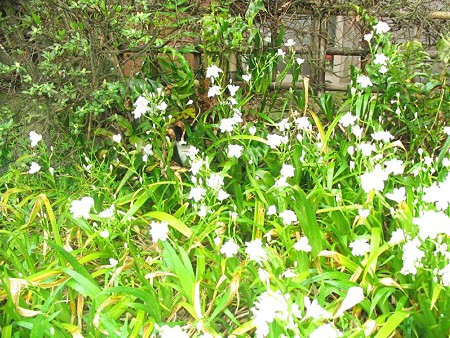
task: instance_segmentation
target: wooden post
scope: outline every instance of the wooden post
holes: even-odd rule
[[[318,17],[314,16],[311,21],[312,39],[311,37],[310,55],[312,55],[311,72],[311,84],[313,89],[319,94],[323,93],[325,89],[326,54],[327,48],[327,25],[327,17],[322,15]]]
[[[318,63],[317,86],[317,93],[318,95],[322,94],[325,90],[326,64],[326,54],[328,39],[328,30],[327,32],[328,24],[328,16],[322,16],[319,20],[319,29],[318,36],[319,40],[318,55],[319,58]]]

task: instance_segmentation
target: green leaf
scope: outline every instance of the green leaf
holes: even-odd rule
[[[137,312],[133,329],[129,337],[132,338],[140,337],[140,332],[143,327],[144,323],[144,318],[145,312],[141,309],[140,308]]]
[[[443,146],[442,147],[438,156],[438,163],[439,165],[448,153],[448,151],[450,147],[450,136],[448,136]]]
[[[316,211],[308,200],[305,192],[297,185],[292,188],[294,188],[295,208],[293,208],[296,213],[299,220],[301,226],[312,248],[312,256],[314,257],[318,255],[322,250],[323,245],[322,242],[322,233],[318,225],[316,217]]]
[[[209,316],[209,320],[212,321],[216,317],[226,308],[229,303],[229,299],[231,292],[230,288],[229,290],[228,288],[225,293],[217,299],[216,298],[216,303],[217,303],[216,307],[212,314]]]
[[[158,322],[162,320],[162,310],[159,299],[158,295],[152,287],[141,287],[139,288],[123,286],[113,287],[104,290],[103,293],[106,294],[114,293],[121,294],[126,294],[132,296],[141,301],[145,304],[145,312],[152,316],[154,320]]]
[[[380,247],[380,243],[382,239],[382,228],[373,226],[372,230],[370,242],[371,251],[370,251],[366,265],[364,271],[362,280],[363,284],[366,282],[366,278],[367,274],[374,277],[376,270],[378,261],[378,257],[384,252],[390,248],[390,247],[387,243]]]
[[[44,317],[41,313],[40,315],[36,316],[34,320],[33,321],[33,327],[30,333],[30,338],[39,338],[44,337],[44,327],[45,329]]]
[[[387,338],[391,336],[392,332],[400,325],[402,321],[408,317],[409,317],[410,313],[402,311],[398,311],[393,313],[385,323],[383,323],[381,328],[378,332],[375,338]]]
[[[66,284],[71,287],[77,291],[85,297],[89,297],[89,298],[93,299],[100,294],[101,290],[95,282],[90,279],[92,278],[87,278],[80,273],[74,270],[66,268],[62,268],[61,270],[73,278],[73,281],[69,280]]]
[[[145,203],[150,197],[152,192],[156,190],[159,186],[176,184],[176,181],[160,181],[162,182],[157,182],[150,184],[143,189],[138,190],[137,192],[126,196],[128,197],[121,200],[119,204],[128,203],[132,203],[132,204],[127,213],[123,217],[121,221],[125,223],[128,221],[129,217],[133,216]],[[138,191],[142,191],[135,201],[135,196],[138,196]]]
[[[56,251],[62,255],[68,263],[72,266],[74,270],[66,268],[62,268],[62,271],[71,276],[76,281],[81,284],[79,288],[75,285],[71,285],[84,294],[94,299],[101,291],[93,277],[90,274],[83,265],[80,264],[77,259],[64,249],[53,242],[49,241],[49,245],[53,247]]]
[[[441,35],[441,36],[436,45],[438,52],[439,57],[444,63],[449,64],[450,62],[450,33],[447,33],[447,35]]]
[[[192,266],[191,261],[186,253],[182,247],[178,247],[178,253],[168,241],[164,241],[163,244],[164,250],[162,255],[164,264],[168,266],[169,270],[176,275],[179,285],[179,289],[183,294],[186,299],[190,305],[193,305],[193,295],[194,291],[195,279],[194,271]]]

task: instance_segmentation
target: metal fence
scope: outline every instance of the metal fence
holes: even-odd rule
[[[278,1],[274,0],[264,2],[267,11],[259,16],[259,27],[264,36],[266,50],[277,48],[277,38],[281,27],[284,27],[285,35],[283,40],[292,39],[296,42],[295,47],[296,54],[305,60],[302,70],[304,76],[309,76],[312,87],[317,91],[345,91],[349,83],[351,66],[363,66],[368,54],[368,44],[363,38],[370,29],[360,16],[346,6],[344,1],[316,1],[312,2],[298,1]],[[389,24],[391,28],[392,39],[393,43],[402,43],[410,41],[419,41],[429,53],[432,59],[436,58],[435,44],[440,35],[450,31],[450,1],[422,1],[414,3],[410,0],[398,1],[390,0],[372,2],[366,1],[364,10]],[[288,75],[281,86],[286,87],[292,86]],[[280,64],[277,71],[281,70],[284,65]]]

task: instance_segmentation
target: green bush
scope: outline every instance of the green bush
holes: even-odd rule
[[[158,65],[166,69],[153,79],[134,77],[126,87],[121,81],[108,81],[77,107],[91,113],[96,104],[104,121],[92,125],[91,136],[75,154],[75,166],[61,166],[45,136],[31,132],[25,146],[29,152],[15,161],[0,179],[1,242],[0,323],[4,337],[33,336],[219,337],[333,337],[448,336],[450,332],[448,306],[450,278],[449,245],[450,224],[448,190],[450,130],[445,124],[448,101],[448,71],[443,51],[443,68],[436,73],[425,63],[428,57],[417,44],[391,45],[388,25],[369,17],[371,57],[365,69],[353,69],[351,85],[343,103],[338,105],[329,94],[313,98],[307,77],[295,79],[303,82],[303,90],[269,91],[267,84],[273,80],[263,75],[277,60],[286,66],[276,79],[280,82],[290,72],[300,75],[301,63],[297,61],[292,46],[281,46],[284,51],[255,57],[239,83],[231,81],[228,72],[220,67],[221,55],[208,54],[202,89],[180,55],[168,46]],[[251,14],[246,19],[219,17],[206,31],[240,43],[240,25],[251,25]],[[185,115],[196,118],[196,125],[185,124],[186,145],[182,137],[169,138],[180,123],[176,120]],[[190,100],[193,95],[200,95],[209,109],[198,116]],[[173,161],[176,146],[186,150],[187,164],[182,168]],[[228,35],[216,27],[225,24],[236,25]],[[165,80],[175,85],[168,91]]]

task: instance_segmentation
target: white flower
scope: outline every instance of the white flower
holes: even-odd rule
[[[101,212],[100,212],[98,216],[101,218],[109,218],[113,217],[114,213],[115,207],[116,206],[112,205],[110,207],[106,209]]]
[[[241,156],[243,149],[244,148],[240,145],[230,144],[228,146],[228,157],[231,158],[235,157],[238,158]]]
[[[271,215],[276,215],[277,211],[275,205],[270,205],[272,206],[269,206],[267,210],[266,215],[270,216]]]
[[[377,164],[375,168],[372,172],[367,172],[360,176],[362,188],[367,193],[371,192],[373,190],[378,191],[382,191],[384,188],[384,183],[388,178],[388,174],[383,170],[379,164]]]
[[[304,298],[304,305],[306,309],[306,316],[304,317],[310,318],[308,317],[315,319],[325,319],[330,318],[332,317],[331,313],[323,309],[320,305],[316,299],[312,300],[308,297],[306,295]]]
[[[287,183],[287,178],[283,176],[280,177],[280,178],[275,181],[274,187],[279,188],[288,187],[289,185],[288,181]]]
[[[253,320],[253,324],[256,328],[256,338],[262,338],[269,335],[269,324],[276,320],[285,323],[287,328],[296,328],[294,321],[294,315],[296,318],[299,312],[296,304],[291,305],[289,293],[283,294],[278,290],[274,292],[270,288],[267,291],[260,295],[254,304],[254,307],[250,309],[254,317]]]
[[[287,269],[283,272],[282,277],[287,278],[294,278],[298,276],[298,274],[292,269]]]
[[[160,336],[160,338],[189,338],[189,337],[188,333],[184,332],[180,326],[176,325],[172,327],[171,327],[167,325],[164,325],[158,329]]]
[[[229,98],[228,96],[228,102],[230,106],[234,106],[238,104],[238,103],[235,97],[230,96]]]
[[[258,129],[254,126],[250,126],[248,130],[251,135],[255,135],[257,130]]]
[[[286,43],[285,42],[284,46],[289,47],[291,47],[295,45],[297,43],[292,39],[288,39]]]
[[[342,116],[339,120],[339,124],[346,128],[354,125],[357,119],[357,116],[354,116],[350,113],[352,112],[347,112],[346,114]]]
[[[285,56],[285,52],[280,48],[279,50],[278,48],[277,55],[283,57]]]
[[[350,246],[348,247],[352,248],[352,254],[355,256],[363,256],[367,253],[370,252],[370,244],[368,244],[368,239],[357,239],[348,245]]]
[[[349,167],[350,171],[353,171],[355,167],[356,164],[355,161],[350,161],[349,163]]]
[[[215,338],[213,335],[207,332],[208,333],[204,333],[197,338]]]
[[[298,117],[300,118],[296,118],[295,121],[294,121],[297,127],[297,129],[307,131],[311,131],[312,129],[312,125],[307,117]]]
[[[259,268],[258,271],[258,276],[262,283],[263,283],[268,286],[269,284],[270,286],[270,273],[265,270],[261,268]]]
[[[424,194],[422,197],[423,201],[430,203],[435,203],[436,209],[441,210],[446,210],[450,204],[450,194],[448,193],[450,189],[450,172],[443,182],[438,183],[434,183],[429,187],[423,187]]]
[[[372,143],[366,142],[362,142],[358,145],[358,149],[361,150],[362,154],[367,157],[371,155],[376,149],[376,148]]]
[[[389,25],[386,23],[382,21],[380,21],[372,28],[374,29],[376,34],[380,34],[387,33],[390,29]]]
[[[373,84],[370,79],[370,78],[364,75],[358,75],[356,82],[359,84],[360,84],[361,88],[366,88],[372,86],[373,86]]]
[[[358,209],[358,213],[359,217],[366,219],[370,214],[370,210],[368,209]]]
[[[364,296],[363,288],[356,286],[349,288],[347,294],[342,303],[338,311],[337,312],[336,316],[340,316],[341,315],[347,310],[351,308],[355,305],[361,302],[365,297]]]
[[[245,82],[249,82],[251,78],[251,74],[244,74],[243,76],[242,74],[242,78]]]
[[[34,162],[32,162],[28,171],[29,174],[34,174],[40,171],[41,167],[38,163]]]
[[[389,59],[385,54],[381,53],[377,53],[376,55],[375,53],[375,60],[374,58],[373,63],[378,65],[382,65],[386,66]]]
[[[239,214],[235,211],[230,211],[229,214],[233,222],[236,222],[238,215]]]
[[[434,239],[436,238],[438,234],[446,234],[448,237],[450,234],[450,217],[443,212],[439,211],[430,210],[422,213],[421,217],[414,217],[412,222],[419,227],[419,236],[422,240],[426,240],[427,238]]]
[[[387,174],[391,174],[398,175],[403,174],[404,170],[403,161],[395,158],[394,159],[388,160],[384,162],[385,168],[385,170]]]
[[[364,36],[364,40],[370,43],[371,39],[373,38],[373,34],[369,33],[370,34],[365,34]]]
[[[199,149],[193,146],[190,146],[188,150],[187,157],[191,159],[192,160],[194,160],[196,155],[199,153]]]
[[[399,229],[401,228],[397,229],[392,233],[391,238],[388,243],[391,245],[394,245],[406,240],[407,236],[403,229]]]
[[[234,114],[233,114],[232,118],[235,124],[241,123],[243,121],[242,118],[242,117],[238,109],[232,109],[234,110]]]
[[[352,126],[351,130],[354,135],[359,139],[362,137],[362,134],[364,130],[363,129],[363,128],[358,125],[353,125],[355,126]]]
[[[371,136],[374,140],[379,141],[388,142],[394,138],[392,134],[390,132],[384,131],[377,131],[373,133],[372,132]]]
[[[214,65],[210,65],[212,66],[207,67],[206,78],[216,78],[220,76],[220,73],[223,73],[222,69]]]
[[[33,149],[37,144],[38,142],[42,140],[42,135],[39,134],[33,131],[30,131],[29,136],[31,143],[32,144],[30,145]]]
[[[148,144],[143,147],[142,148],[142,152],[144,153],[143,158],[142,156],[144,162],[147,162],[148,158],[148,157],[153,155],[152,145],[150,144]]]
[[[379,72],[382,74],[384,74],[388,72],[388,68],[387,67],[383,65],[383,66],[380,67]]]
[[[119,262],[117,262],[119,261],[113,258],[110,258],[109,261],[110,265],[113,267],[117,266]]]
[[[150,235],[152,236],[152,240],[153,242],[157,242],[159,240],[164,241],[168,239],[168,230],[169,232],[168,224],[165,222],[156,222],[152,221],[150,224],[151,229],[150,230]]]
[[[386,198],[387,198],[398,203],[402,202],[402,201],[406,200],[406,192],[405,187],[402,187],[398,188],[394,188],[393,192],[391,193],[387,193],[385,194]]]
[[[255,240],[248,242],[245,243],[246,245],[245,253],[247,254],[250,261],[254,261],[260,264],[268,259],[267,253],[262,246],[262,242],[261,239],[255,239]]]
[[[403,266],[400,272],[405,275],[410,274],[416,275],[417,271],[417,267],[421,265],[421,261],[425,254],[422,250],[419,249],[420,245],[420,241],[417,237],[413,239],[406,242],[403,246],[403,253],[402,258],[403,262]]]
[[[351,156],[353,156],[355,152],[355,147],[353,146],[349,146],[347,149],[347,153]]]
[[[203,160],[199,159],[197,159],[191,162],[191,166],[189,170],[189,171],[195,176],[199,173],[201,168],[203,165]]]
[[[267,142],[272,150],[273,149],[274,149],[281,145],[282,143],[286,143],[288,140],[288,138],[275,134],[269,134],[267,137]]]
[[[217,198],[220,201],[222,201],[226,199],[230,196],[225,190],[221,189],[218,191]]]
[[[221,93],[221,88],[222,87],[215,85],[211,87],[210,87],[208,91],[208,97],[213,97],[217,95],[220,95]]]
[[[233,130],[234,124],[235,126],[236,120],[233,118],[223,118],[221,121],[221,122],[219,127],[221,132],[232,132]]]
[[[203,188],[199,186],[195,186],[197,187],[192,188],[189,195],[189,199],[193,199],[196,202],[198,202],[203,199],[206,194],[206,190]]]
[[[112,138],[114,142],[119,143],[120,143],[122,138],[121,135],[122,134],[115,134],[117,135],[113,135]]]
[[[133,104],[135,108],[135,110],[131,113],[133,114],[135,119],[137,119],[139,118],[148,111],[151,110],[148,108],[149,100],[142,96],[139,96],[135,103]]]
[[[343,337],[343,333],[339,330],[335,328],[332,324],[328,323],[325,323],[320,326],[313,331],[309,336],[309,338],[334,338]]]
[[[288,164],[283,164],[281,169],[280,172],[281,176],[286,177],[284,178],[294,177],[294,172],[295,170],[293,166]]]
[[[108,230],[109,229],[105,229],[99,232],[99,236],[106,239],[107,238],[111,235],[110,234]]]
[[[286,210],[282,212],[281,212],[279,216],[282,218],[284,225],[289,225],[295,222],[297,222],[297,217],[295,213],[291,210]]]
[[[312,248],[307,237],[301,237],[294,245],[294,249],[298,251],[311,252]]]
[[[157,104],[156,108],[161,111],[165,111],[166,110],[168,106],[167,103],[163,101],[164,102],[161,102],[158,106]]]
[[[450,286],[450,264],[447,264],[443,269],[439,270],[439,274],[440,274],[442,280],[442,284],[447,287]]]
[[[304,59],[299,57],[300,58],[296,58],[296,61],[299,66],[303,64],[305,61]]]
[[[202,204],[200,207],[199,212],[198,210],[198,215],[201,219],[202,218],[206,217],[207,213],[207,208],[205,204]]]
[[[450,136],[450,126],[444,126],[444,128],[443,129],[445,134],[449,136]]]
[[[238,253],[239,246],[235,243],[233,239],[230,239],[222,245],[220,251],[224,256],[229,258],[232,257]]]
[[[218,190],[223,187],[224,183],[224,179],[221,174],[215,173],[211,173],[211,174],[207,180],[206,183],[208,187],[214,190]]]
[[[234,85],[230,84],[228,85],[228,89],[229,91],[231,96],[235,96],[236,93],[240,87],[238,85]]]
[[[90,215],[90,209],[94,206],[94,202],[93,198],[88,196],[89,197],[83,197],[79,200],[75,200],[71,202],[71,206],[69,210],[72,214],[74,219],[75,218],[80,218],[89,219]]]
[[[282,132],[286,131],[290,129],[290,125],[287,118],[285,118],[281,120],[277,125],[279,130]]]

